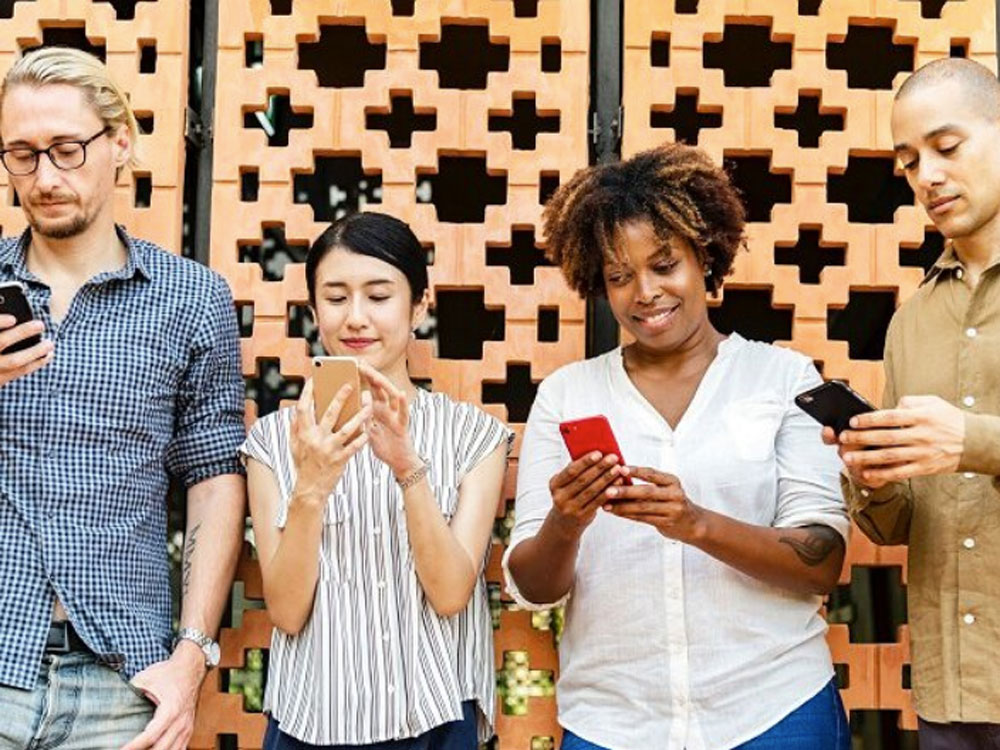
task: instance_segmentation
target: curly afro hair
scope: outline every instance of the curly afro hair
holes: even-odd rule
[[[736,254],[745,244],[745,210],[738,193],[726,174],[702,150],[689,146],[671,143],[640,153],[625,161],[593,166],[578,171],[568,183],[559,187],[543,210],[543,220],[548,259],[560,266],[569,285],[583,297],[605,295],[603,268],[605,259],[616,254],[617,235],[623,225],[636,220],[649,220],[659,238],[666,243],[673,237],[681,237],[690,243],[700,263],[712,270],[705,283],[713,295],[720,288],[723,277],[731,273]]]

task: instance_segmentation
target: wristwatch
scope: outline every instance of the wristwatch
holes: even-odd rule
[[[199,629],[190,627],[185,627],[180,630],[174,640],[174,648],[182,640],[188,640],[198,645],[204,654],[206,667],[210,669],[217,666],[220,660],[220,648],[218,643]]]

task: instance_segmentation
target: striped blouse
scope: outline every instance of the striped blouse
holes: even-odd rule
[[[462,718],[461,702],[477,701],[481,742],[492,736],[495,679],[491,621],[485,578],[481,572],[466,610],[450,618],[437,615],[427,600],[416,574],[408,538],[402,494],[388,467],[366,445],[349,463],[326,507],[319,571],[312,616],[297,636],[273,630],[264,705],[285,733],[311,745],[366,744],[418,736],[439,725]],[[444,394],[420,391],[410,406],[410,431],[416,451],[430,462],[429,481],[446,520],[456,512],[459,485],[466,474],[512,434],[502,423],[471,404],[456,402]],[[281,501],[274,524],[283,529],[295,476],[288,437],[293,408],[286,408],[258,420],[240,451],[270,467],[278,481]]]

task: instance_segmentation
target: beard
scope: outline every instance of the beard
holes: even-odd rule
[[[56,219],[47,219],[37,216],[30,209],[26,209],[25,214],[33,233],[51,239],[61,240],[77,236],[84,232],[90,225],[91,219],[83,213],[77,213],[68,217],[63,217]]]

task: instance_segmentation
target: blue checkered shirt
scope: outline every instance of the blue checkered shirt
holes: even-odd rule
[[[188,487],[214,476],[241,472],[236,450],[244,438],[243,404],[244,394],[235,308],[226,282],[209,269],[118,231],[129,252],[124,268],[98,275],[80,288],[63,320],[55,325],[49,312],[50,289],[27,270],[24,253],[31,235],[0,239],[0,281],[21,280],[35,314],[55,343],[54,361],[36,372],[0,387],[0,684],[30,689],[35,683],[57,595],[78,633],[100,659],[129,678],[151,664],[169,657],[171,640],[171,593],[167,555],[167,492],[171,477]]]

